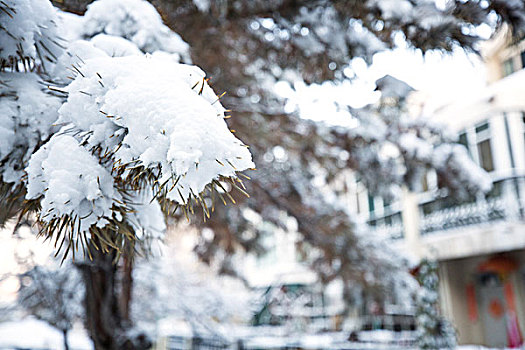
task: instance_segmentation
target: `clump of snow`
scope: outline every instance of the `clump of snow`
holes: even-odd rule
[[[372,0],[368,2],[370,7],[378,7],[381,11],[382,18],[386,20],[402,19],[406,21],[413,17],[413,10],[414,6],[410,1],[404,0]]]
[[[70,83],[72,78],[79,72],[75,70],[83,64],[85,60],[96,57],[104,57],[108,55],[100,48],[95,47],[93,43],[83,40],[77,40],[68,44],[67,49],[63,51],[62,55],[58,57],[57,61],[50,74],[54,82],[59,83],[66,84]]]
[[[208,11],[210,7],[210,0],[193,0],[193,2],[195,5],[199,10],[199,11],[204,12]]]
[[[470,192],[474,192],[478,191],[486,193],[492,188],[492,181],[488,173],[478,166],[470,157],[466,148],[458,144],[453,144],[446,143],[436,146],[433,156],[433,163],[437,171],[455,175],[454,180],[458,184],[465,184],[464,186],[468,188],[472,187]]]
[[[61,33],[63,39],[69,42],[73,42],[73,41],[81,39],[83,34],[83,17],[69,12],[59,11],[57,13],[58,19],[58,23],[59,27],[63,28],[67,28],[67,30],[63,30]]]
[[[93,45],[98,48],[102,50],[107,54],[112,57],[118,57],[134,55],[141,55],[142,53],[138,47],[132,42],[121,37],[110,35],[102,34],[98,34],[90,40]]]
[[[18,60],[24,57],[39,58],[41,62],[55,60],[61,50],[61,46],[56,35],[57,30],[56,23],[57,19],[56,10],[48,0],[3,0],[0,5],[0,22],[2,26],[2,30],[0,30],[0,41],[2,45],[0,52],[0,58],[8,61],[13,58]]]
[[[37,147],[51,136],[53,129],[52,125],[57,117],[57,111],[60,105],[59,99],[44,92],[44,88],[37,74],[25,72],[0,72],[0,95],[2,99],[0,105],[0,174],[4,182],[19,182],[23,175],[23,166]]]
[[[56,135],[32,156],[27,167],[28,178],[26,199],[36,199],[42,196],[39,219],[45,222],[49,222],[53,219],[69,216],[78,220],[78,232],[86,232],[92,224],[98,227],[104,227],[112,215],[112,206],[115,199],[120,199],[120,194],[114,189],[112,174],[99,164],[97,159],[84,148],[80,146],[78,142],[74,137],[67,135]]]
[[[120,0],[99,0],[87,6],[88,8],[83,19],[83,31],[82,35],[85,37],[92,37],[100,33],[121,37],[131,41],[139,47],[142,51],[150,53],[159,50],[179,55],[181,61],[190,62],[189,49],[188,44],[184,42],[180,36],[172,31],[162,23],[161,17],[152,5],[144,0],[129,0],[124,2]]]
[[[395,98],[399,99],[406,98],[411,92],[415,91],[412,87],[403,81],[400,80],[389,75],[386,75],[376,81],[376,90],[381,91],[381,98]]]
[[[66,103],[59,110],[59,123],[72,125],[78,131],[88,133],[84,141],[90,146],[112,151],[116,162],[122,164],[141,165],[152,171],[158,171],[159,182],[172,189],[168,194],[169,199],[185,204],[190,196],[202,192],[207,184],[221,176],[234,177],[236,172],[254,167],[249,151],[229,130],[223,118],[225,110],[216,95],[204,80],[204,72],[195,66],[177,64],[161,56],[129,56],[118,58],[108,57],[86,60],[75,80],[66,88],[69,93]]]
[[[135,195],[130,206],[134,210],[128,215],[128,219],[134,230],[135,234],[138,239],[151,238],[162,238],[166,229],[165,219],[158,201],[152,200],[154,196],[151,189],[147,189]]]
[[[430,161],[432,157],[433,149],[433,145],[426,140],[420,138],[412,133],[405,133],[399,136],[398,146],[401,152],[410,158],[426,161]]]

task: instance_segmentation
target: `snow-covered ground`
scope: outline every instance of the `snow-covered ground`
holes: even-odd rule
[[[0,349],[24,349],[41,350],[45,349],[60,350],[64,349],[62,333],[44,322],[43,322],[30,317],[23,320],[0,323]],[[89,350],[93,349],[92,343],[85,331],[81,328],[74,328],[68,335],[69,346],[71,350]]]
[[[512,350],[511,348],[499,349],[491,348],[487,348],[482,346],[476,345],[465,345],[457,347],[457,350]],[[522,347],[518,349],[525,349],[525,347],[522,346]],[[512,349],[515,350],[516,350],[516,348]]]
[[[385,331],[379,331],[361,332],[360,336],[361,342],[348,342],[346,333],[341,332],[312,335],[285,336],[284,334],[271,334],[270,329],[276,327],[262,327],[263,329],[253,332],[254,328],[249,327],[243,331],[239,329],[239,333],[243,334],[243,343],[246,348],[272,349],[296,346],[305,349],[315,350],[320,349],[343,349],[354,350],[359,349],[416,350],[416,348],[403,343],[400,338],[400,333]],[[64,350],[62,333],[43,322],[30,317],[23,320],[0,323],[0,350],[23,349],[42,350],[46,349],[59,350]],[[75,350],[92,350],[93,346],[84,329],[76,326],[70,333],[68,337],[70,349]],[[456,350],[496,350],[484,347],[472,345],[459,346]],[[410,333],[402,336],[410,341]]]

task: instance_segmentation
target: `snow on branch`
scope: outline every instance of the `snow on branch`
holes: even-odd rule
[[[213,91],[205,81],[203,72],[197,67],[173,63],[164,58],[155,55],[147,57],[135,56],[117,58],[100,58],[88,60],[75,79],[66,89],[69,94],[66,102],[60,109],[58,123],[64,124],[71,123],[74,129],[83,135],[83,141],[87,146],[104,154],[111,153],[114,163],[114,170],[122,177],[141,187],[151,174],[160,185],[159,189],[167,188],[167,198],[182,204],[187,203],[188,198],[202,192],[207,184],[221,177],[236,177],[236,172],[254,167],[250,153],[243,143],[230,132],[224,120],[226,111]]]
[[[114,188],[113,179],[109,171],[99,164],[98,159],[90,154],[88,150],[80,146],[77,140],[69,135],[59,135],[54,137],[31,157],[27,171],[29,175],[26,199],[40,199],[41,208],[39,218],[42,222],[51,223],[55,218],[69,217],[65,224],[71,228],[70,232],[87,232],[90,226],[104,227],[112,216],[112,206],[116,202],[121,202],[122,197]]]
[[[248,147],[235,137],[224,121],[227,111],[207,82],[204,72],[198,67],[178,63],[190,61],[188,45],[164,24],[153,6],[144,0],[100,0],[91,4],[84,16],[58,14],[48,0],[6,0],[0,2],[0,102],[0,165],[1,225],[16,214],[21,219],[27,213],[36,212],[42,235],[53,239],[59,251],[65,245],[66,252],[80,244],[89,247],[89,239],[96,237],[103,251],[122,248],[125,242],[138,239],[144,242],[161,237],[166,229],[164,213],[182,207],[185,214],[194,213],[193,204],[202,207],[205,220],[213,210],[213,199],[228,197],[235,202],[229,191],[235,189],[247,195],[238,174],[254,167]],[[61,28],[70,41],[65,49],[57,33]]]
[[[26,69],[30,68],[31,60],[37,59],[43,64],[56,61],[56,60],[62,49],[61,39],[57,36],[56,11],[48,0],[5,0],[0,3],[0,41],[2,45],[0,52],[0,66],[2,70],[5,67],[20,68],[17,65],[22,64]]]
[[[226,111],[213,91],[206,82],[204,72],[194,66],[173,63],[172,59],[157,54],[144,56],[112,57],[104,55],[88,59],[80,66],[73,66],[77,74],[73,81],[61,91],[68,96],[59,110],[57,123],[63,129],[32,157],[26,170],[28,174],[27,200],[40,200],[41,209],[39,217],[48,236],[59,228],[69,228],[70,240],[85,239],[87,231],[97,235],[103,227],[122,226],[122,219],[127,218],[135,237],[142,238],[149,236],[159,237],[165,228],[159,206],[155,199],[163,199],[192,210],[194,202],[202,207],[209,218],[210,210],[201,194],[206,190],[219,194],[226,191],[220,181],[227,179],[242,191],[242,182],[237,177],[239,172],[254,167],[250,153],[245,145],[232,134],[224,120]],[[153,223],[144,215],[143,209],[163,224]]]
[[[0,164],[1,177],[4,182],[12,183],[20,181],[23,175],[23,164],[38,147],[49,138],[53,131],[52,123],[57,119],[57,110],[61,104],[59,99],[46,93],[45,88],[37,74],[21,72],[0,72],[0,93],[2,97],[0,107]]]
[[[129,0],[124,2],[120,0],[100,0],[89,5],[84,17],[82,18],[83,26],[80,34],[86,38],[92,37],[98,34],[105,34],[126,39],[137,45],[144,52],[151,53],[158,50],[177,55],[181,61],[188,62],[192,62],[189,53],[189,45],[183,41],[181,37],[169,29],[163,22],[159,14],[151,4],[143,0]]]

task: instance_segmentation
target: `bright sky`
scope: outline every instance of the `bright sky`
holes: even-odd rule
[[[340,121],[348,119],[348,114],[337,109],[333,102],[350,105],[358,108],[374,101],[377,97],[377,92],[373,91],[375,87],[375,81],[385,75],[389,74],[406,82],[417,90],[422,91],[438,105],[452,100],[461,96],[468,96],[486,84],[485,71],[481,58],[474,54],[467,54],[462,50],[458,50],[451,54],[446,54],[435,52],[426,53],[425,57],[418,51],[404,48],[400,48],[393,51],[379,53],[374,56],[373,63],[369,68],[362,59],[354,59],[351,66],[357,77],[336,86],[331,83],[313,86],[295,85],[296,93],[284,83],[278,85],[277,91],[284,96],[290,98],[288,106],[289,112],[299,105],[304,117],[315,120],[321,120],[337,124],[347,124]]]
[[[17,238],[13,236],[13,225],[9,224],[6,228],[0,231],[0,279],[23,271],[25,267],[22,262],[28,262],[32,261],[38,264],[44,264],[52,254],[53,248],[51,241],[44,242],[44,238],[38,238],[26,227],[20,228]],[[0,282],[0,304],[14,300],[16,292],[18,288],[18,283],[16,277],[10,277]]]
[[[458,50],[451,54],[445,54],[437,52],[429,52],[423,58],[422,52],[405,49],[398,49],[392,52],[381,53],[376,55],[372,67],[368,70],[364,67],[364,76],[372,83],[376,79],[388,74],[403,80],[416,89],[429,93],[437,98],[449,98],[464,95],[484,85],[486,80],[483,64],[478,55],[466,53],[462,50]]]

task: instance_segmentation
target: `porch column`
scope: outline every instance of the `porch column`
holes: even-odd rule
[[[402,218],[404,230],[404,236],[407,247],[414,256],[419,259],[423,257],[423,251],[420,242],[420,220],[419,201],[417,193],[411,192],[405,188],[403,190],[403,203]]]

